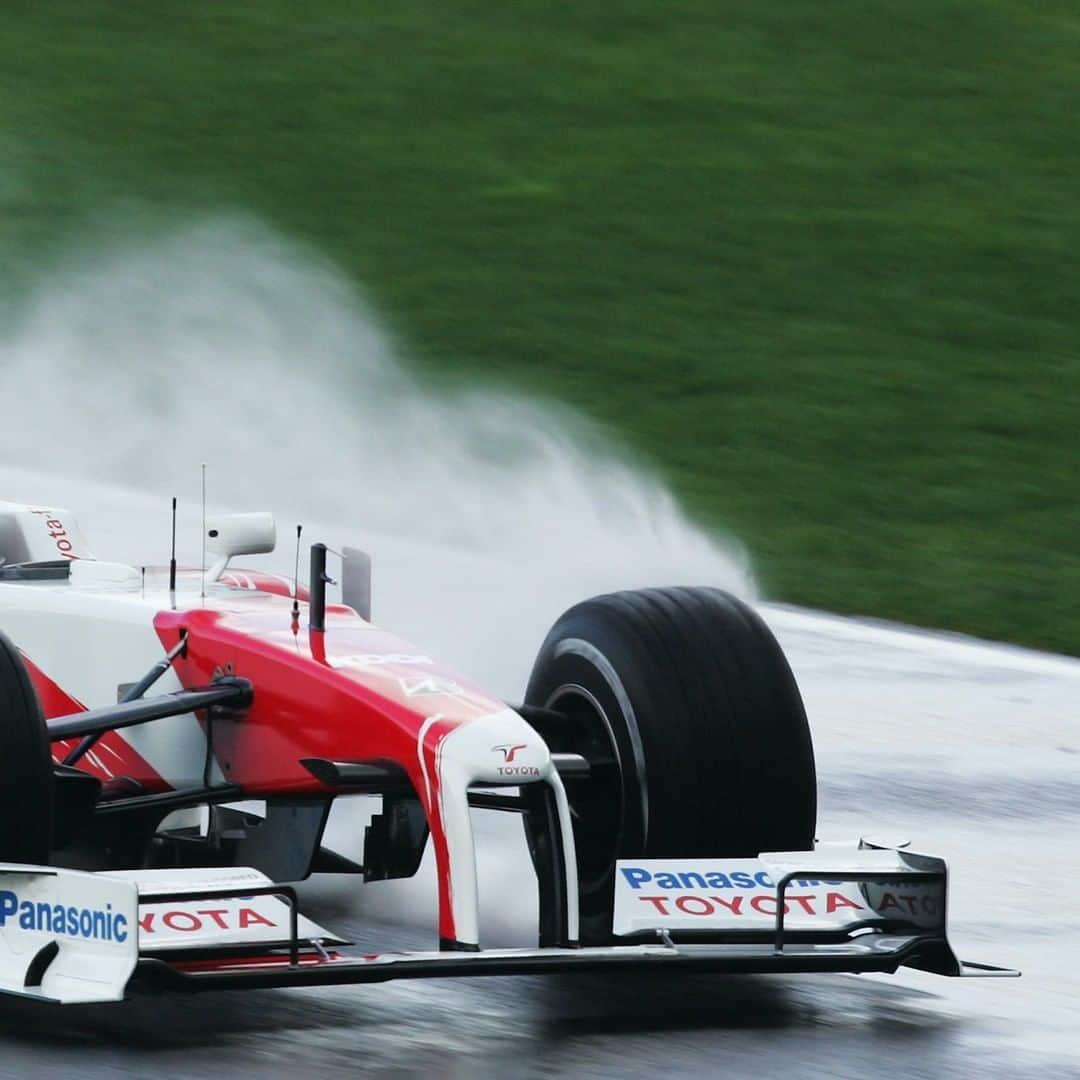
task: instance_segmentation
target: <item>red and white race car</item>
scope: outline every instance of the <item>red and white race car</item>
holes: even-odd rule
[[[522,705],[510,706],[370,621],[370,562],[362,552],[345,549],[341,604],[326,603],[325,546],[311,546],[310,592],[277,575],[228,569],[231,557],[271,551],[275,529],[270,515],[233,515],[206,522],[205,543],[215,562],[207,571],[150,570],[95,560],[70,513],[55,507],[0,503],[0,990],[60,1002],[115,1001],[137,987],[185,989],[365,982],[400,977],[526,973],[644,966],[723,971],[895,971],[901,964],[948,975],[1006,972],[958,962],[945,937],[946,870],[942,860],[869,844],[815,847],[816,781],[809,727],[793,676],[772,634],[751,607],[716,589],[673,588],[616,593],[578,603],[558,620],[540,649]],[[350,954],[342,940],[301,916],[291,883],[325,871],[368,882],[415,875],[429,838],[436,856],[438,939],[429,953]],[[539,897],[536,948],[482,949],[471,807],[519,814],[536,878],[520,883]],[[322,835],[333,800],[357,793],[382,797],[357,863],[325,848]]]

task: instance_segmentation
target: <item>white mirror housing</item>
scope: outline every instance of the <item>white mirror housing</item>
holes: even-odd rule
[[[209,574],[211,580],[217,580],[227,567],[230,559],[235,556],[272,553],[276,545],[276,527],[273,514],[266,512],[220,515],[208,518],[206,526],[206,550],[218,557]]]

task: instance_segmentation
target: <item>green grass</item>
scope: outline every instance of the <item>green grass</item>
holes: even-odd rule
[[[795,602],[863,612],[1080,652],[1080,303],[1080,18],[1073,0],[823,0],[761,4],[727,0],[466,2],[338,0],[186,0],[138,4],[92,0],[8,0],[0,27],[0,265],[11,292],[31,285],[38,266],[104,209],[130,200],[168,214],[243,206],[318,247],[362,282],[405,337],[416,363],[546,392],[586,410],[654,459],[694,514],[745,539],[767,594]]]

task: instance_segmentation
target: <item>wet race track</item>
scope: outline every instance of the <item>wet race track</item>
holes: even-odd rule
[[[821,784],[820,836],[903,838],[950,861],[952,939],[961,957],[1022,968],[1021,980],[947,980],[914,972],[896,976],[682,977],[660,974],[394,983],[359,987],[139,999],[119,1006],[58,1010],[7,1001],[0,1010],[0,1076],[315,1077],[364,1073],[383,1076],[701,1076],[1080,1077],[1080,918],[1077,914],[1080,736],[1075,717],[1080,694],[1080,662],[769,607],[765,612],[790,655],[813,723]],[[361,911],[348,889],[309,886],[307,911],[325,924],[372,948],[430,946],[427,927],[387,923],[387,917],[426,909],[429,881],[389,884]],[[516,831],[506,832],[501,821],[487,825],[490,853],[481,866],[485,911],[506,941],[527,941],[529,868]]]

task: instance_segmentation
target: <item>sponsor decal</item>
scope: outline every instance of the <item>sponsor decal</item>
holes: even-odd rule
[[[464,694],[463,688],[457,683],[449,679],[433,675],[418,677],[398,677],[398,682],[403,693],[408,697],[439,695],[456,696]]]
[[[394,665],[404,665],[402,666],[431,664],[435,661],[428,655],[396,654],[352,654],[343,656],[329,657],[328,661],[332,667],[348,667],[367,668]]]
[[[227,931],[242,931],[257,927],[277,928],[278,924],[251,906],[237,907],[176,908],[164,911],[152,910],[140,915],[139,924],[141,934],[155,934],[166,930],[187,933],[218,930]]]
[[[777,915],[777,903],[774,882],[765,870],[747,869],[686,871],[673,870],[654,872],[639,866],[620,866],[619,870],[626,883],[637,892],[647,887],[649,893],[637,895],[636,899],[659,915],[720,916]],[[784,914],[795,911],[810,915],[831,914],[846,908],[864,910],[863,906],[835,888],[843,883],[833,880],[800,879],[791,881],[785,895]]]
[[[80,557],[74,553],[74,549],[63,521],[56,517],[53,511],[45,509],[32,509],[30,514],[47,517],[45,524],[49,531],[48,535],[53,539],[60,555],[65,558],[72,560],[76,560]]]
[[[8,925],[9,920],[17,925],[19,929],[76,938],[123,943],[127,940],[129,932],[128,921],[125,915],[113,912],[111,903],[102,908],[93,908],[42,901],[21,900],[18,894],[11,890],[0,890],[0,930]]]
[[[942,924],[945,913],[945,890],[942,881],[930,881],[920,885],[903,879],[882,879],[877,881],[862,883],[858,886],[860,893],[870,907],[884,918],[890,918],[929,926]]]
[[[647,884],[650,888],[663,890],[708,889],[751,889],[761,887],[775,889],[775,884],[764,870],[705,871],[697,872],[666,871],[654,873],[645,868],[633,866],[620,866],[620,872],[633,889],[638,889]],[[800,879],[790,885],[805,888],[823,885],[841,885],[840,881]]]
[[[206,897],[157,902],[151,894],[141,897],[137,916],[138,938],[142,948],[155,952],[263,944],[289,940],[289,905],[276,895],[260,895],[237,897]],[[301,938],[335,939],[335,935],[298,913],[297,926]],[[215,877],[213,884],[225,884],[234,879],[242,886],[246,875]],[[154,882],[155,887],[165,885],[169,880],[184,881],[183,874],[172,874]]]
[[[895,912],[902,917],[910,915],[917,916],[936,917],[942,914],[942,897],[927,894],[908,894],[896,892],[884,891],[872,906],[880,915]]]
[[[705,863],[697,870],[619,864],[619,894],[630,907],[621,910],[629,918],[685,916],[716,919],[776,917],[778,905],[775,882],[765,870],[728,864],[721,871]],[[894,919],[909,923],[936,925],[944,911],[944,889],[940,883],[922,885],[901,879],[876,883],[847,883],[834,879],[799,878],[790,880],[784,894],[783,913],[807,916],[834,916],[848,922],[852,917]]]
[[[497,767],[496,772],[503,777],[537,777],[541,774],[539,768],[534,765],[515,763],[517,752],[529,749],[528,744],[502,744],[491,747],[492,752],[502,753],[504,764]]]
[[[682,914],[694,916],[741,916],[755,914],[773,916],[777,915],[777,901],[774,894],[758,893],[749,896],[744,893],[712,895],[683,894],[673,897],[666,895],[642,895],[638,898],[642,903],[651,905],[654,911],[663,916]],[[826,893],[796,894],[785,892],[784,913],[801,912],[809,915],[832,914],[842,909],[867,910],[842,892],[830,891]]]

